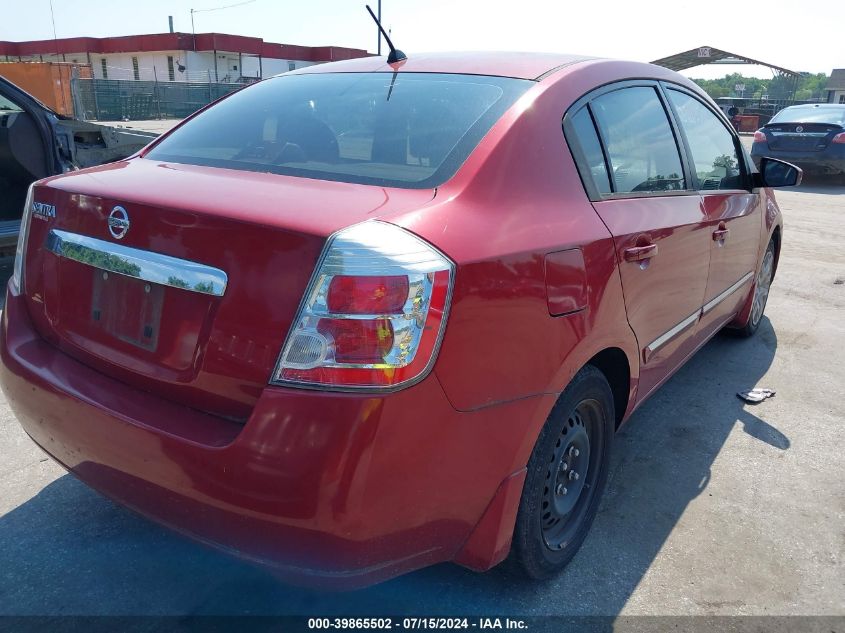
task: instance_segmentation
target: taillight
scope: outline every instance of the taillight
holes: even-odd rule
[[[24,290],[24,282],[23,278],[24,272],[24,261],[26,254],[26,247],[32,211],[33,199],[33,191],[34,185],[31,184],[29,187],[22,215],[22,219],[18,237],[12,277],[11,280],[12,286],[16,293],[21,294]]]
[[[832,143],[841,144],[845,144],[845,132],[837,134],[831,141]]]
[[[392,314],[401,313],[409,292],[409,281],[407,275],[379,276],[363,276],[335,275],[329,283],[327,298],[327,306],[330,311],[338,313],[365,314],[387,313]]]
[[[758,130],[754,132],[753,142],[759,142],[766,143],[769,141],[768,140],[765,134],[762,130]]]
[[[433,364],[445,326],[454,274],[454,264],[429,244],[399,227],[378,221],[368,221],[340,231],[329,240],[282,351],[272,382],[335,389],[393,389],[423,378]]]

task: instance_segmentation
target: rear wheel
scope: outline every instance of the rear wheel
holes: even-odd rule
[[[574,556],[583,542],[594,519],[607,478],[611,445],[615,429],[612,391],[603,374],[595,367],[587,366],[575,376],[555,406],[540,435],[531,456],[514,532],[511,558],[515,566],[531,578],[540,579],[548,577],[562,570]]]
[[[753,335],[759,327],[764,313],[771,284],[773,279],[775,256],[775,246],[774,241],[770,241],[769,243],[758,273],[753,293],[751,312],[747,324],[743,327],[736,331],[741,336],[749,337]]]

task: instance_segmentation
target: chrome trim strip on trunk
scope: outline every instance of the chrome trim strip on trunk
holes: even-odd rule
[[[223,296],[228,282],[227,274],[218,268],[145,250],[129,247],[98,239],[53,228],[49,233],[45,245],[48,250],[61,257],[88,265],[106,271],[127,276],[162,285],[213,296]]]
[[[701,308],[696,311],[656,339],[647,346],[644,351],[644,362],[648,362],[651,356],[661,347],[667,343],[673,338],[686,329],[697,322],[701,314]]]
[[[790,132],[786,131],[782,132],[778,131],[770,130],[771,134],[776,137],[785,136],[791,136],[801,138],[810,137],[819,138],[827,136],[830,132],[829,131],[817,132]]]
[[[753,277],[753,272],[748,272],[738,281],[707,303],[702,308],[702,315],[706,314],[736,291],[750,279]]]

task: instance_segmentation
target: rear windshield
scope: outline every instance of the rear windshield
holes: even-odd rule
[[[774,116],[769,123],[821,123],[841,125],[845,125],[845,106],[841,107],[796,106],[783,109]]]
[[[534,83],[526,80],[488,76],[410,73],[318,73],[281,76],[260,82],[237,93],[197,116],[157,144],[145,157],[156,160],[386,186],[422,188],[436,187],[451,177],[499,117]]]

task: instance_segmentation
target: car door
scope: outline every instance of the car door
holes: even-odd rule
[[[711,236],[709,273],[704,300],[701,320],[697,328],[696,339],[706,339],[732,319],[747,299],[760,253],[760,239],[762,228],[762,209],[759,195],[751,191],[748,166],[738,138],[726,122],[699,98],[675,86],[666,85],[665,93],[672,108],[688,154],[693,184],[699,191],[707,231]]]
[[[14,253],[27,191],[30,184],[36,180],[61,172],[54,149],[55,139],[50,124],[37,101],[0,76],[0,256],[10,255]]]
[[[693,335],[705,295],[711,242],[699,195],[692,186],[682,159],[678,138],[657,82],[628,82],[602,89],[571,108],[564,122],[567,135],[577,139],[574,151],[584,181],[592,183],[588,189],[594,208],[613,235],[628,319],[638,341],[642,357],[637,399],[644,398],[668,377],[694,349]]]

